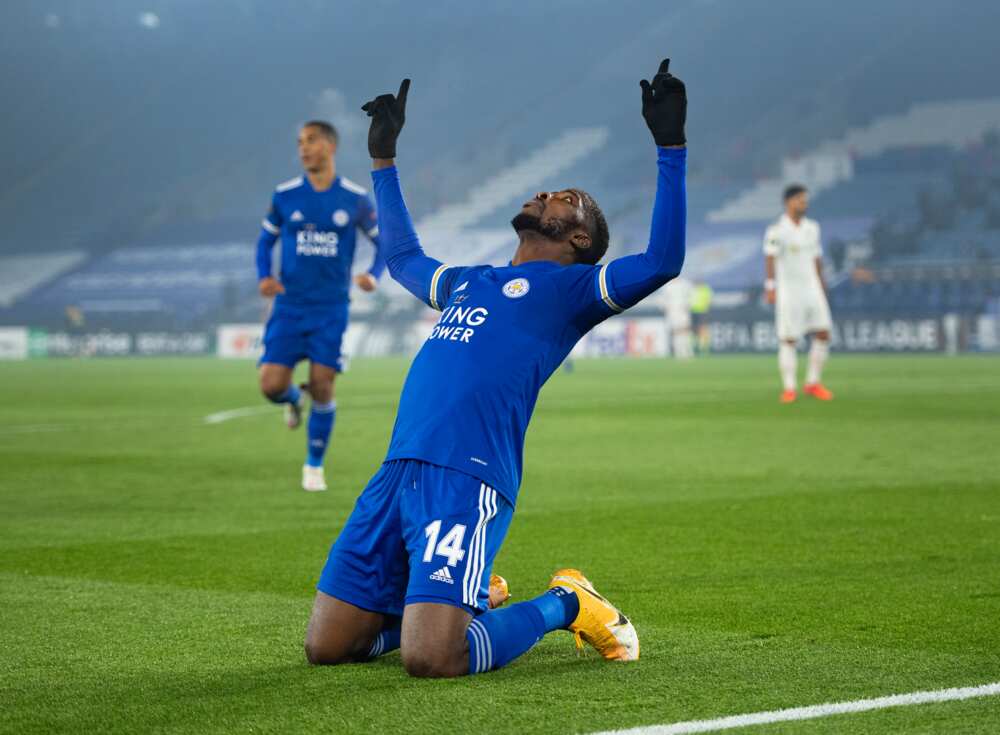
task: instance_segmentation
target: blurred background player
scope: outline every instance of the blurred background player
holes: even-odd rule
[[[275,301],[264,332],[264,349],[259,375],[261,392],[272,402],[286,404],[286,423],[292,430],[300,426],[304,402],[301,389],[293,383],[293,371],[299,360],[310,360],[309,380],[305,387],[312,401],[308,425],[307,458],[302,470],[302,488],[308,491],[327,490],[322,464],[335,418],[333,387],[336,374],[342,371],[341,341],[348,322],[349,289],[358,228],[376,245],[375,259],[368,271],[353,278],[361,290],[373,291],[385,266],[379,250],[377,221],[373,202],[364,188],[336,174],[335,157],[338,140],[336,129],[326,121],[311,121],[303,125],[298,134],[298,152],[305,174],[276,186],[270,209],[262,222],[257,248],[257,266],[260,295]],[[281,237],[280,281],[272,273],[272,246]]]
[[[808,192],[803,185],[793,184],[786,188],[783,195],[785,213],[766,230],[763,247],[766,267],[765,298],[769,304],[774,304],[779,350],[779,368],[783,386],[780,402],[789,403],[797,399],[797,343],[805,335],[812,335],[804,392],[820,400],[829,401],[834,396],[821,382],[822,370],[828,356],[831,325],[831,319],[822,272],[822,250],[818,223],[804,216],[808,209]]]
[[[685,360],[693,358],[694,352],[692,337],[692,324],[691,305],[694,294],[694,284],[689,280],[681,276],[669,282],[661,291],[662,301],[670,337],[670,351],[675,358]]]

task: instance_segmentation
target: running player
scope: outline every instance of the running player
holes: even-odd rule
[[[336,129],[326,121],[310,121],[301,127],[298,137],[298,154],[306,173],[276,186],[270,209],[262,222],[256,257],[260,295],[275,301],[264,335],[264,351],[259,370],[260,390],[270,401],[286,405],[286,423],[292,430],[300,426],[304,403],[301,389],[292,383],[295,365],[306,358],[311,362],[307,389],[312,401],[308,425],[307,457],[302,470],[302,489],[309,491],[327,490],[322,464],[334,422],[336,407],[333,395],[334,378],[342,369],[341,341],[348,322],[349,289],[358,228],[376,245],[376,257],[369,271],[353,278],[356,285],[364,291],[373,291],[385,266],[380,253],[377,222],[373,202],[363,187],[336,174],[335,157],[338,140]],[[281,237],[281,280],[272,274],[272,246]]]
[[[381,95],[363,107],[372,118],[369,142],[386,259],[392,278],[442,315],[410,367],[386,460],[360,496],[322,571],[305,644],[308,661],[318,664],[364,661],[401,645],[403,666],[412,676],[447,677],[488,671],[508,664],[552,630],[569,629],[608,659],[635,660],[640,651],[634,626],[577,570],[556,571],[543,595],[499,610],[487,610],[487,583],[493,561],[510,524],[521,478],[524,437],[540,388],[581,337],[600,322],[638,303],[680,272],[685,252],[685,88],[663,62],[651,83],[642,81],[642,112],[658,147],[658,184],[647,251],[597,266],[608,246],[608,228],[601,210],[587,193],[573,188],[536,194],[511,221],[520,241],[509,266],[450,267],[424,254],[404,202],[394,158],[397,138],[403,126],[409,80],[404,80],[397,95]]]
[[[795,184],[786,188],[783,194],[785,213],[766,230],[763,245],[766,269],[765,294],[768,304],[776,304],[775,313],[779,348],[778,359],[783,388],[780,398],[781,403],[791,403],[797,399],[797,343],[804,335],[812,335],[806,380],[803,389],[805,393],[823,401],[832,400],[833,394],[821,383],[822,370],[829,353],[831,319],[822,272],[822,252],[819,224],[805,216],[808,206],[808,193],[805,187]]]

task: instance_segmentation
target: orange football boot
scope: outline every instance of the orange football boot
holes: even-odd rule
[[[580,571],[573,569],[562,569],[555,572],[548,585],[549,589],[560,586],[570,589],[576,593],[579,603],[579,612],[576,618],[569,626],[569,630],[574,633],[577,648],[582,648],[582,641],[586,641],[607,660],[630,661],[639,659],[639,641],[635,629],[627,617],[595,590],[593,586]]]
[[[802,392],[822,401],[828,401],[832,400],[834,396],[832,392],[825,387],[822,383],[805,384]]]
[[[496,609],[502,606],[510,599],[509,584],[503,577],[497,574],[491,574],[489,586],[489,609]]]
[[[791,403],[797,400],[797,392],[793,389],[785,390],[781,393],[779,401],[784,404]]]

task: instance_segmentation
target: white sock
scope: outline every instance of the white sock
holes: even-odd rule
[[[693,355],[690,332],[675,333],[672,340],[674,356],[678,359],[690,359]]]
[[[813,338],[808,358],[807,384],[815,384],[821,382],[821,376],[823,367],[827,359],[829,352],[829,345],[828,341]]]
[[[779,369],[783,384],[784,390],[796,390],[797,355],[796,346],[785,342],[781,342],[779,347],[778,358]]]

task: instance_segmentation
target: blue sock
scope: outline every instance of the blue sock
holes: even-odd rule
[[[276,397],[268,396],[268,399],[277,404],[290,403],[296,403],[300,400],[301,392],[299,388],[292,382],[284,393]]]
[[[556,587],[532,600],[515,604],[503,609],[491,611],[475,618],[470,624],[466,634],[469,647],[469,673],[479,673],[502,667],[529,650],[548,632],[567,627],[577,616],[579,609],[579,601],[575,593],[563,587]]]
[[[369,660],[385,654],[397,649],[400,647],[401,633],[400,627],[401,623],[398,619],[395,623],[388,625],[376,636],[368,653]]]
[[[325,453],[327,448],[335,417],[336,407],[335,400],[325,404],[313,403],[308,422],[308,448],[307,465],[314,467],[322,466]]]

